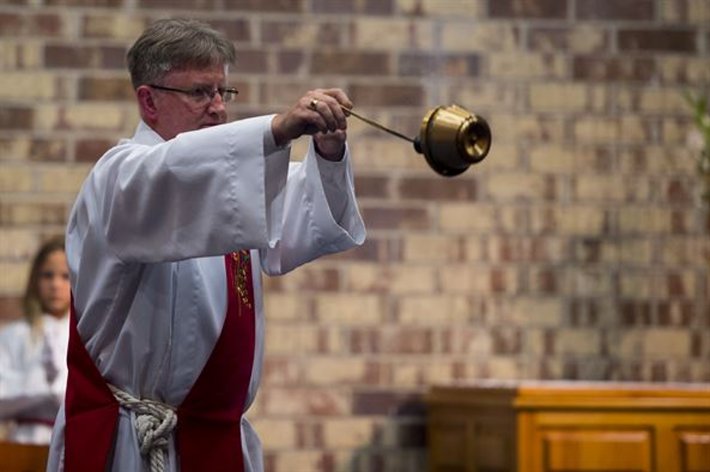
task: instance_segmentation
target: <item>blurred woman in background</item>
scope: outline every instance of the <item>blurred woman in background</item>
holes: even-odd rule
[[[25,318],[5,325],[0,332],[0,420],[9,422],[6,440],[25,443],[46,444],[50,442],[53,423],[58,409],[64,398],[67,376],[66,360],[69,329],[70,283],[63,239],[52,239],[40,248],[33,261],[23,301]]]

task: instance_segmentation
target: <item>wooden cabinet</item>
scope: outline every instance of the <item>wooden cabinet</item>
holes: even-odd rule
[[[38,445],[22,444],[0,441],[0,472],[45,472],[49,450],[49,446],[43,445]]]
[[[429,470],[435,472],[710,472],[710,384],[646,384],[566,382],[479,382],[458,385],[434,387],[427,396],[428,420]]]

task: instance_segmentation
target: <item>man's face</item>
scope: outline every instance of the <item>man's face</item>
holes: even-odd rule
[[[168,140],[183,132],[190,131],[225,123],[227,119],[225,104],[218,92],[213,97],[200,99],[192,95],[148,86],[151,92],[156,109],[156,119],[153,127],[164,139]],[[159,83],[155,85],[188,91],[201,90],[213,91],[226,86],[226,68],[220,64],[209,68],[199,69],[189,69],[169,72]]]

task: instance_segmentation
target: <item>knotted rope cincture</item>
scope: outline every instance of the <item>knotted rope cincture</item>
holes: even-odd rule
[[[143,456],[149,456],[151,472],[163,472],[166,468],[166,457],[169,438],[177,423],[177,413],[174,407],[155,400],[135,398],[130,394],[110,384],[109,387],[119,404],[135,414],[134,426],[138,435],[140,451]]]

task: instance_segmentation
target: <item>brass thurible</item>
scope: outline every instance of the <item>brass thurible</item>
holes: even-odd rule
[[[449,177],[458,175],[467,170],[470,166],[483,160],[489,152],[491,145],[491,130],[485,119],[469,112],[460,106],[453,104],[449,106],[440,106],[429,111],[424,117],[417,137],[411,138],[355,113],[350,109],[343,107],[345,112],[371,125],[412,143],[416,152],[423,154],[430,167],[440,175]]]

